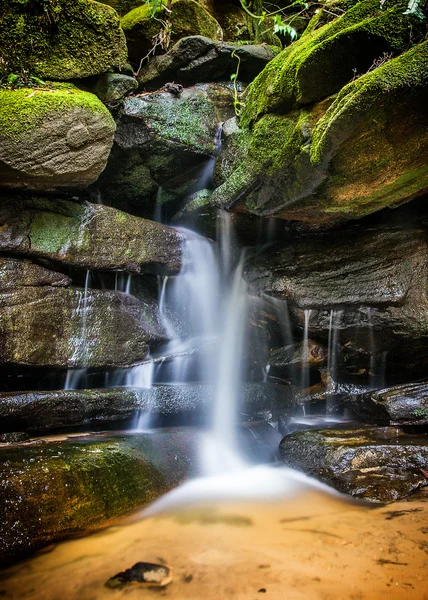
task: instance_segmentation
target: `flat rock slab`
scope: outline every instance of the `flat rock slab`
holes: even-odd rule
[[[351,395],[346,400],[346,404],[358,418],[365,422],[381,425],[416,426],[428,426],[428,382],[419,382],[417,383],[399,385],[362,394]]]
[[[85,390],[61,390],[0,393],[0,431],[7,432],[21,431],[42,432],[63,428],[128,420],[139,411],[150,411],[153,420],[160,419],[178,420],[188,423],[199,423],[206,418],[214,393],[213,386],[198,384],[190,385],[157,385],[150,389],[134,388],[91,389]],[[239,410],[243,416],[244,420],[254,416],[257,412],[266,409],[278,409],[284,412],[291,412],[294,403],[292,390],[288,387],[265,384],[247,384],[241,387],[239,401]]]
[[[428,485],[427,467],[428,461],[428,435],[407,435],[394,428],[354,426],[348,424],[338,428],[297,432],[284,437],[280,444],[280,452],[283,460],[287,465],[302,471],[317,478],[340,491],[360,499],[376,503],[386,503],[395,501],[405,497],[423,485]]]

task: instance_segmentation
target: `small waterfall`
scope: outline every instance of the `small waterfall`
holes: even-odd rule
[[[301,357],[301,390],[305,390],[309,388],[310,379],[309,376],[309,355],[308,334],[311,311],[311,309],[304,309],[304,324],[303,339]]]
[[[89,354],[87,327],[88,305],[88,291],[90,287],[91,277],[91,272],[87,269],[85,280],[84,292],[79,291],[79,297],[78,304],[74,313],[79,316],[81,320],[80,336],[75,339],[75,348],[72,357],[72,362],[78,362],[84,364],[88,362]],[[86,377],[87,367],[76,369],[68,369],[64,386],[64,390],[71,390],[78,389]]]
[[[331,309],[330,314],[329,325],[328,344],[327,367],[327,392],[334,393],[336,388],[337,376],[337,371],[340,355],[339,337],[340,333],[340,328],[343,312],[342,310],[335,311]]]
[[[154,362],[150,360],[142,364],[133,367],[126,376],[125,387],[131,387],[149,389],[153,386]],[[151,406],[149,409],[144,411],[138,411],[135,418],[131,429],[136,432],[145,432],[150,429],[151,413]]]

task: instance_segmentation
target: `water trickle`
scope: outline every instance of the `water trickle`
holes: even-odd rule
[[[81,323],[80,329],[78,337],[74,338],[74,351],[71,360],[72,363],[80,363],[84,365],[88,362],[89,355],[89,351],[87,330],[88,304],[88,291],[90,287],[91,277],[91,272],[87,269],[85,280],[84,292],[78,291],[79,295],[78,304],[75,311],[75,315],[80,319]],[[70,390],[77,389],[82,386],[86,378],[87,367],[76,369],[68,369],[64,386],[64,390]]]
[[[304,309],[304,323],[303,340],[302,349],[301,372],[301,389],[304,390],[308,389],[310,381],[309,374],[309,355],[308,334],[311,311],[311,309]]]
[[[339,343],[340,329],[343,312],[341,309],[336,311],[332,310],[330,312],[329,326],[328,343],[327,370],[327,392],[334,393],[336,388],[337,376],[337,370],[340,357],[340,347]]]

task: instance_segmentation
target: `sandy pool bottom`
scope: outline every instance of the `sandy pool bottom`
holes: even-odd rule
[[[26,600],[105,600],[170,598],[174,600],[219,600],[230,598],[238,600],[315,599],[428,599],[428,494],[421,492],[411,499],[385,507],[373,508],[347,502],[315,491],[282,502],[211,504],[140,520],[134,517],[93,535],[60,543],[51,550],[1,572],[0,598]],[[120,590],[108,590],[104,585],[108,578],[140,561],[164,563],[173,568],[173,581],[167,588],[156,589],[133,585]]]

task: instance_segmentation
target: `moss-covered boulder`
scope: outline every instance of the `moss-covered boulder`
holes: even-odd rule
[[[260,215],[318,223],[332,223],[362,217],[387,206],[393,207],[426,193],[428,189],[428,172],[425,158],[428,153],[428,115],[426,109],[428,101],[428,42],[424,42],[396,58],[389,61],[345,86],[337,96],[329,98],[310,107],[294,110],[285,115],[269,114],[259,119],[251,131],[241,130],[231,138],[231,154],[235,159],[219,177],[220,186],[210,200],[215,204],[226,206],[235,204],[237,209]],[[241,148],[240,152],[233,152],[233,148]]]
[[[97,97],[90,93],[84,92],[72,86],[63,84],[50,88],[34,89],[0,90],[0,185],[4,187],[35,190],[57,190],[82,188],[95,181],[104,168],[113,142],[115,127],[114,121],[107,109]]]
[[[417,16],[404,14],[408,2],[400,0],[390,0],[381,8],[376,0],[362,0],[339,17],[315,31],[309,33],[287,48],[266,68],[254,82],[249,90],[246,106],[243,115],[243,123],[255,122],[264,113],[279,111],[283,112],[298,106],[311,104],[339,91],[344,85],[356,77],[372,69],[376,61],[386,53],[398,54],[409,48],[411,28],[419,25]]]
[[[155,15],[153,15],[153,3],[147,3],[132,10],[121,19],[121,24],[127,39],[130,60],[137,64],[153,50],[157,55],[166,51],[171,43],[177,42],[180,38],[193,35],[200,35],[215,40],[221,40],[223,35],[220,25],[213,16],[208,13],[203,6],[194,0],[173,0],[170,11],[166,9],[166,1],[162,0],[158,5]],[[158,35],[156,48],[154,38]]]
[[[129,94],[137,89],[138,83],[136,79],[128,75],[113,73],[107,73],[95,76],[94,76],[85,80],[84,82],[80,82],[79,85],[97,96],[104,104],[116,106],[122,98]]]
[[[297,432],[284,437],[280,444],[280,453],[285,464],[315,477],[342,492],[373,503],[386,503],[402,499],[423,485],[428,484],[428,479],[424,471],[428,457],[428,435],[410,435],[399,432],[394,428],[376,428],[361,426],[344,425],[340,428]]]
[[[186,194],[198,181],[201,168],[211,160],[217,149],[216,138],[220,123],[233,114],[233,92],[229,84],[213,84],[200,85],[180,90],[165,91],[126,98],[119,120],[114,144],[106,169],[96,184],[105,202],[138,215],[152,216],[159,185],[163,191],[160,202],[168,202]]]
[[[149,346],[158,344],[167,340],[159,322],[159,315],[155,304],[143,303],[133,296],[124,293],[105,290],[86,290],[69,287],[69,278],[27,261],[5,258],[0,263],[0,291],[0,364],[61,368],[74,367],[127,367],[143,360],[149,351]]]
[[[180,40],[164,55],[156,56],[139,72],[138,81],[143,88],[156,90],[171,81],[185,85],[191,85],[202,82],[217,81],[229,81],[232,75],[237,75],[240,82],[251,82],[275,56],[279,53],[279,48],[260,44],[234,44],[212,40],[202,36],[189,36]]]
[[[110,7],[92,0],[51,0],[47,2],[34,2],[30,0],[0,0],[0,54],[5,62],[5,69],[12,73],[20,73],[24,70],[41,78],[61,81],[85,77],[104,72],[114,67],[121,67],[126,62],[127,56],[126,41],[116,11]]]
[[[109,207],[98,204],[72,202],[27,196],[7,196],[0,203],[0,250],[7,253],[47,259],[70,266],[93,270],[122,270],[137,274],[144,273],[176,274],[180,270],[181,258],[181,248],[183,236],[172,228],[150,221],[138,218]]]

